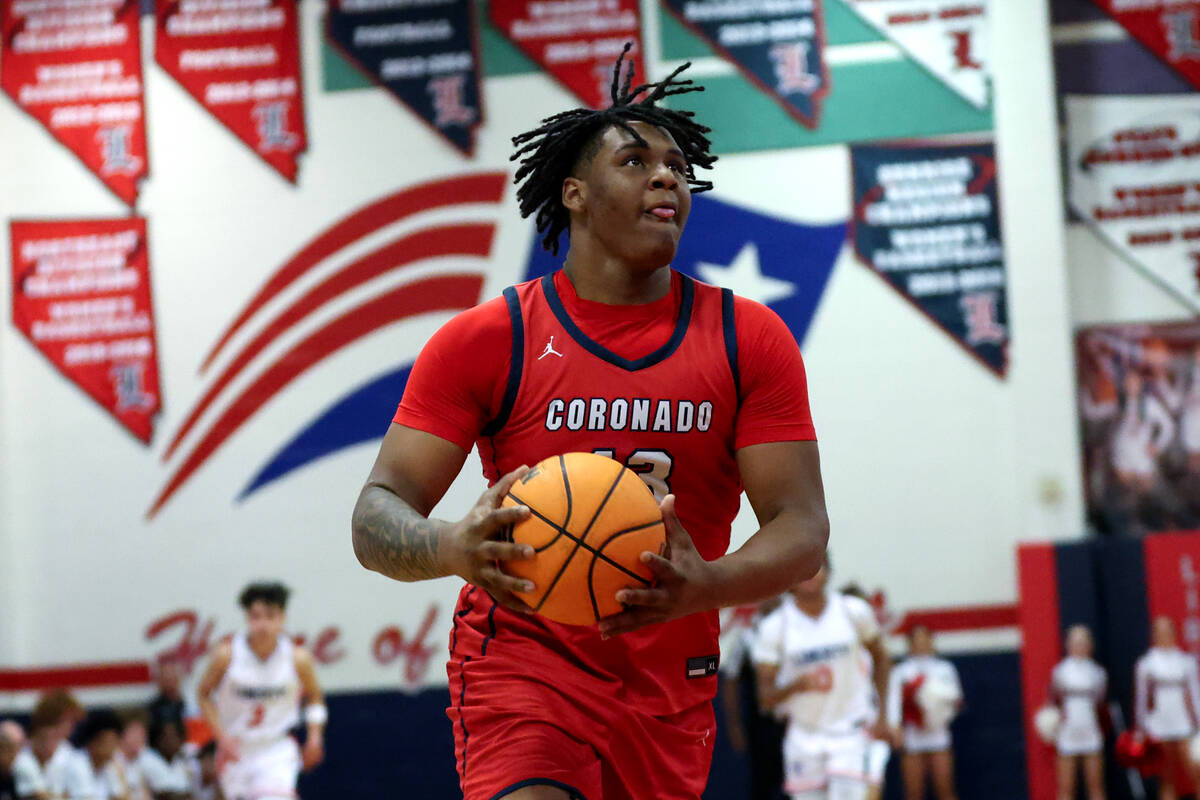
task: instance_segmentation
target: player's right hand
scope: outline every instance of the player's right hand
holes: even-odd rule
[[[478,501],[464,519],[452,526],[445,536],[446,563],[454,573],[486,591],[501,605],[511,610],[523,613],[532,613],[532,609],[512,593],[519,591],[528,593],[534,589],[532,582],[506,574],[500,567],[501,562],[532,558],[535,552],[529,545],[503,541],[501,537],[507,527],[527,519],[530,513],[526,506],[501,508],[501,504],[513,484],[529,470],[525,465],[507,474],[482,494]]]

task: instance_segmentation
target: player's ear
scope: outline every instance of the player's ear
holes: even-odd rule
[[[568,176],[563,183],[561,199],[563,206],[571,212],[582,212],[586,204],[586,184],[582,179],[572,176]]]

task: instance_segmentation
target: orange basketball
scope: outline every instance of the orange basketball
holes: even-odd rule
[[[640,559],[642,551],[665,552],[665,531],[658,503],[639,476],[616,461],[598,454],[575,452],[546,459],[530,469],[512,488],[503,502],[504,506],[525,505],[531,509],[530,518],[512,527],[511,540],[532,545],[536,555],[531,559],[507,561],[503,568],[509,574],[534,582],[534,592],[516,594],[528,605],[549,619],[568,624],[589,625],[623,610],[615,598],[616,591],[627,587],[642,588],[653,584],[653,574]]]

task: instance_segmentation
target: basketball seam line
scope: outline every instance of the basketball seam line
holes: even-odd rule
[[[565,533],[565,529],[570,523],[573,512],[573,499],[568,474],[565,463],[565,456],[561,454],[557,457],[567,505],[567,511],[560,532],[548,543],[534,552],[540,552],[550,547]],[[576,546],[563,562],[555,576],[551,581],[550,586],[543,594],[534,611],[540,611],[546,600],[580,547],[578,541]]]
[[[576,543],[575,547],[564,560],[557,573],[535,607],[535,611],[539,612],[580,548],[583,547],[593,554],[593,566],[596,558],[602,559],[611,566],[643,584],[649,586],[650,582],[588,545],[583,539],[575,536],[540,513],[510,490],[510,496],[517,502],[528,507],[533,515],[558,532],[552,540],[541,549],[548,547],[562,536],[566,536]],[[622,470],[616,477],[582,535],[586,536],[625,474]],[[568,477],[563,456],[559,455],[560,466],[568,501],[567,522],[570,517],[572,504]],[[589,592],[592,601],[594,615],[598,621],[598,609],[589,579]]]
[[[566,536],[576,543],[575,547],[563,561],[558,571],[534,608],[535,611],[540,611],[544,603],[564,572],[583,542],[569,533],[563,528],[550,520],[510,491],[510,496],[518,502],[530,508],[530,512],[558,532],[553,539],[542,548],[538,548],[534,552],[540,552],[551,545],[563,536]]]
[[[598,558],[603,557],[601,553],[607,545],[620,536],[657,525],[662,523],[661,519],[633,526],[612,533],[604,542],[600,543],[598,550],[593,551],[593,558],[588,569],[588,586],[596,622],[600,620],[598,605],[595,597],[592,579]],[[653,583],[635,575],[637,579],[648,587]]]
[[[595,548],[589,545],[570,531],[565,530],[549,518],[542,516],[540,512],[520,498],[510,492],[508,496],[529,509],[529,513],[559,532],[550,542],[557,542],[563,535],[575,543],[575,548],[565,560],[568,561],[575,557],[575,554],[581,547],[599,559],[604,559],[607,565],[623,572],[630,577],[649,586],[649,581],[636,573],[629,570],[623,565],[618,563],[609,558],[603,553],[596,552]],[[641,528],[648,528],[652,525],[658,523],[656,520],[642,525],[635,525],[634,530]],[[629,533],[629,530],[624,530],[619,533]],[[553,580],[558,582],[558,576]],[[551,590],[555,587],[552,583]],[[539,609],[542,603],[538,603]],[[547,589],[547,594],[550,589]]]
[[[516,495],[510,492],[510,496],[517,502],[528,507],[533,515],[549,526],[555,529],[558,533],[553,541],[557,541],[559,537],[565,536],[576,543],[576,550],[580,547],[586,549],[598,558],[602,559],[611,566],[625,573],[630,577],[648,585],[650,582],[603,554],[596,551],[593,547],[549,519],[523,501]],[[633,527],[632,530],[653,525],[660,521],[656,521]],[[630,529],[619,531],[622,533],[629,532]],[[574,555],[574,550],[567,560]]]

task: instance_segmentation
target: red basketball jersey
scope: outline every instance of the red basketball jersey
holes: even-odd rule
[[[440,394],[448,405],[483,405],[492,416],[475,438],[489,484],[511,470],[567,451],[603,452],[640,474],[658,498],[674,493],[678,515],[702,556],[712,561],[727,552],[731,523],[739,508],[741,486],[735,455],[737,447],[762,441],[814,439],[798,350],[786,327],[768,309],[673,272],[674,319],[661,346],[636,359],[625,358],[589,336],[568,311],[568,303],[580,304],[562,272],[504,290],[504,305],[511,333],[511,349],[502,387],[482,385],[466,392],[444,386],[456,377],[440,373],[437,387],[430,366],[417,363],[395,421],[465,444],[460,431],[480,421],[479,410],[438,413],[425,394]],[[594,627],[565,626],[542,618],[511,613],[470,585],[461,593],[451,642],[453,662],[476,660],[518,647],[531,672],[574,665],[576,674],[558,677],[563,681],[591,679],[618,685],[621,698],[654,715],[674,714],[713,697],[716,685],[718,622],[715,610],[602,641]],[[762,418],[753,433],[744,433],[738,417],[747,401],[741,383],[739,343],[792,358],[787,364],[759,365],[758,375],[775,368],[792,394],[754,405]],[[473,311],[492,334],[469,334],[485,350],[498,328],[495,301]],[[739,314],[769,314],[769,324],[754,326],[754,340],[748,343],[737,332]],[[473,362],[485,373],[488,354],[472,350]],[[431,341],[428,352],[448,343]]]

